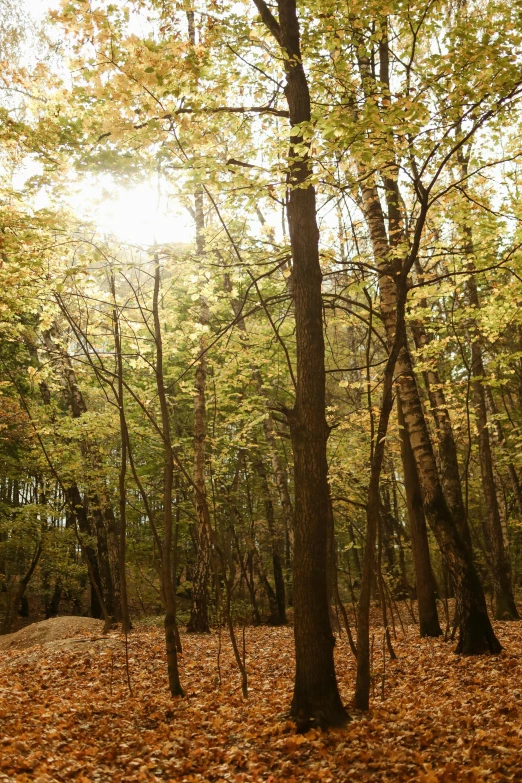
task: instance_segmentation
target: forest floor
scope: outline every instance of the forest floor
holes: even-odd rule
[[[496,628],[505,650],[497,657],[462,658],[453,654],[454,643],[418,638],[415,626],[406,626],[393,641],[398,660],[386,661],[383,687],[382,628],[374,628],[373,663],[375,686],[370,713],[364,716],[351,710],[352,720],[345,729],[297,735],[285,714],[291,700],[293,667],[292,628],[246,628],[249,699],[244,701],[229,639],[222,633],[218,671],[219,635],[182,636],[184,651],[179,663],[187,698],[172,700],[168,694],[162,629],[140,627],[129,636],[129,669],[132,694],[127,681],[124,644],[86,645],[58,649],[44,644],[28,659],[26,649],[0,652],[0,780],[42,783],[54,781],[147,781],[151,780],[256,782],[261,781],[424,781],[522,781],[522,624],[497,623]],[[355,663],[344,635],[336,643],[337,669],[342,697],[348,705],[353,691]],[[112,631],[114,641],[122,636]]]

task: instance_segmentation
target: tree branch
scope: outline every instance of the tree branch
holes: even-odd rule
[[[281,29],[279,23],[274,16],[265,1],[266,0],[253,0],[254,3],[260,14],[262,20],[277,42],[281,45],[282,43]]]

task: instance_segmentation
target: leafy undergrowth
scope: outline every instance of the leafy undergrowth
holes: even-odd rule
[[[132,697],[127,686],[124,651],[117,649],[66,650],[48,655],[42,646],[39,662],[24,663],[23,652],[8,652],[0,665],[0,781],[138,781],[153,780],[198,781],[386,781],[493,781],[522,780],[522,728],[521,717],[522,629],[519,624],[497,624],[497,630],[506,650],[498,657],[460,658],[452,654],[452,645],[441,640],[419,640],[412,626],[394,642],[398,660],[387,661],[383,695],[381,630],[374,630],[375,691],[369,716],[355,715],[346,729],[297,736],[285,715],[291,696],[293,666],[292,629],[249,628],[245,633],[250,694],[247,702],[243,701],[228,639],[223,636],[219,680],[217,665],[218,636],[183,636],[182,676],[187,698],[173,701],[167,693],[163,641],[160,629],[138,629],[128,638]],[[335,644],[341,693],[346,702],[350,701],[354,682],[354,661],[344,637]]]

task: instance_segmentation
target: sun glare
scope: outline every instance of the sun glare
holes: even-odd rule
[[[100,183],[82,183],[70,199],[70,203],[80,219],[89,217],[101,233],[121,241],[142,246],[150,246],[155,244],[188,243],[193,242],[194,232],[193,221],[189,213],[171,196],[162,196],[158,199],[157,186],[149,181],[133,187],[119,187],[113,183],[100,187]]]

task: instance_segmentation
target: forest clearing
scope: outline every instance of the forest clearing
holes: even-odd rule
[[[275,780],[522,781],[520,718],[522,623],[522,0],[17,0],[0,0],[0,772],[7,781]]]

